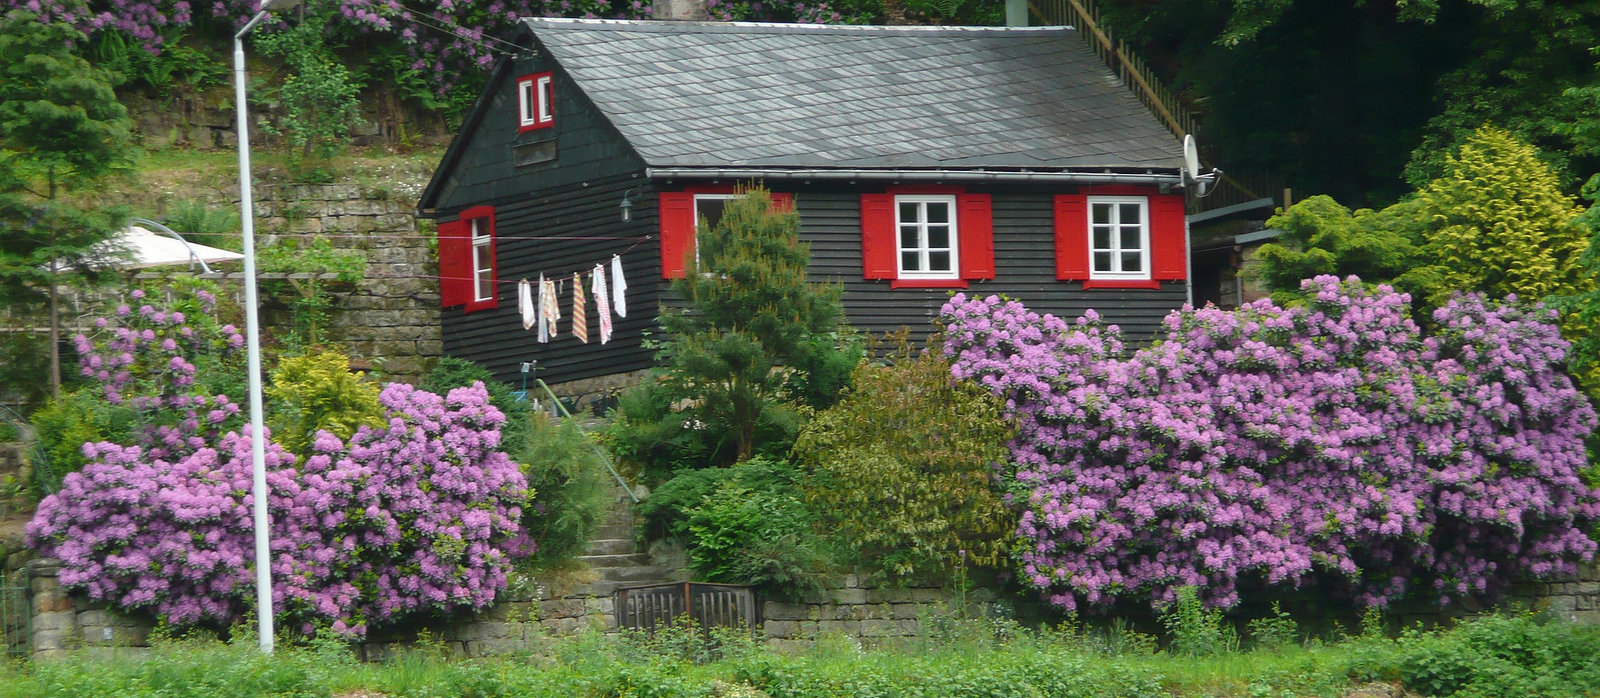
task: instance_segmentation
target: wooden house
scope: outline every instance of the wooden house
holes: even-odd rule
[[[1037,310],[1072,318],[1092,308],[1135,340],[1150,337],[1163,317],[1189,299],[1182,146],[1068,28],[828,26],[527,18],[514,55],[501,60],[420,200],[420,211],[438,220],[444,352],[486,364],[504,379],[516,383],[521,363],[536,360],[539,376],[554,385],[636,371],[652,365],[652,351],[643,343],[694,245],[696,216],[714,219],[738,183],[760,182],[801,215],[801,237],[811,244],[813,279],[841,283],[848,321],[860,331],[879,332],[908,327],[923,334],[952,291],[1009,295]],[[628,314],[615,319],[612,340],[602,346],[591,298],[587,344],[570,332],[573,275],[586,287],[597,264],[607,271],[614,254],[623,262]],[[518,315],[518,283],[542,275],[562,281],[559,335],[541,344]]]

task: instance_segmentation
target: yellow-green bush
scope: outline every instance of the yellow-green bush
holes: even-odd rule
[[[853,391],[833,407],[818,413],[802,432],[793,453],[810,472],[805,496],[824,521],[824,528],[855,544],[865,564],[876,565],[894,577],[937,577],[952,572],[962,564],[993,565],[1002,559],[1017,521],[994,486],[995,466],[1008,460],[1005,445],[1013,429],[1002,417],[999,401],[980,387],[951,379],[949,364],[931,353],[914,356],[903,350],[889,366],[861,364],[853,374]]]
[[[349,371],[349,357],[337,352],[321,352],[308,355],[284,358],[272,373],[270,385],[264,391],[271,404],[266,418],[274,440],[302,460],[308,453],[318,431],[325,430],[342,439],[348,439],[363,425],[381,425],[385,413],[378,400],[379,387],[364,379],[364,373]]]

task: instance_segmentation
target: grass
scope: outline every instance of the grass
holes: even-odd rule
[[[585,634],[561,638],[537,636],[526,653],[486,659],[450,659],[440,645],[425,645],[382,663],[359,663],[336,641],[282,647],[271,657],[260,655],[246,632],[231,644],[192,640],[163,641],[142,658],[81,653],[53,660],[0,667],[0,698],[87,696],[336,696],[343,698],[510,696],[581,698],[589,696],[782,697],[1106,696],[1247,697],[1393,695],[1399,687],[1409,696],[1595,696],[1600,689],[1600,629],[1522,616],[1485,618],[1436,632],[1408,631],[1395,640],[1368,635],[1327,642],[1191,656],[1108,642],[1100,633],[1071,628],[1033,632],[1004,621],[960,621],[940,636],[917,637],[895,648],[867,649],[848,637],[824,637],[804,651],[785,654],[746,636],[719,632],[707,637],[688,629],[663,630],[654,636]]]

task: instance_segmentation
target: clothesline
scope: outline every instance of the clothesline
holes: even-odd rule
[[[410,234],[388,233],[330,233],[308,232],[282,232],[280,233],[260,233],[259,237],[289,237],[375,239],[406,239],[425,240],[432,236],[416,233]],[[637,244],[652,239],[653,235],[635,236],[552,236],[548,235],[530,236],[515,236],[494,234],[492,239],[499,240],[561,240],[565,241],[584,240],[606,241],[627,240],[636,240]],[[225,233],[190,233],[190,237],[226,237],[232,235]]]

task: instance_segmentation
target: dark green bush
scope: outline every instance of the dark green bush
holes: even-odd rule
[[[1414,628],[1403,631],[1396,641],[1367,635],[1351,644],[1348,674],[1358,679],[1399,680],[1408,691],[1430,696],[1592,696],[1600,685],[1600,627],[1560,622],[1528,615],[1512,616],[1493,615],[1473,619],[1447,631],[1431,632]]]
[[[35,412],[30,420],[38,439],[30,455],[30,463],[33,469],[35,494],[42,496],[57,491],[65,475],[82,469],[86,462],[81,450],[84,444],[103,441],[128,444],[137,425],[134,410],[106,402],[98,388],[90,387],[62,394]]]
[[[531,415],[531,426],[524,448],[508,455],[520,463],[533,493],[532,502],[524,509],[523,524],[538,547],[532,560],[538,565],[547,566],[567,560],[580,553],[587,542],[594,534],[604,516],[608,499],[614,493],[614,485],[600,455],[573,419],[556,421],[541,413]]]
[[[688,522],[690,511],[696,508],[725,483],[734,482],[753,491],[765,493],[796,489],[801,474],[789,465],[764,458],[754,458],[730,467],[719,467],[683,471],[653,490],[647,499],[639,504],[637,510],[645,525],[645,535],[650,538],[669,536],[685,539],[689,534]]]
[[[697,506],[689,511],[687,525],[690,533],[689,558],[697,578],[712,582],[749,585],[780,598],[797,599],[822,592],[827,575],[834,569],[823,538],[816,529],[816,519],[795,491],[774,489],[757,490],[737,479],[731,479],[723,483]]]

